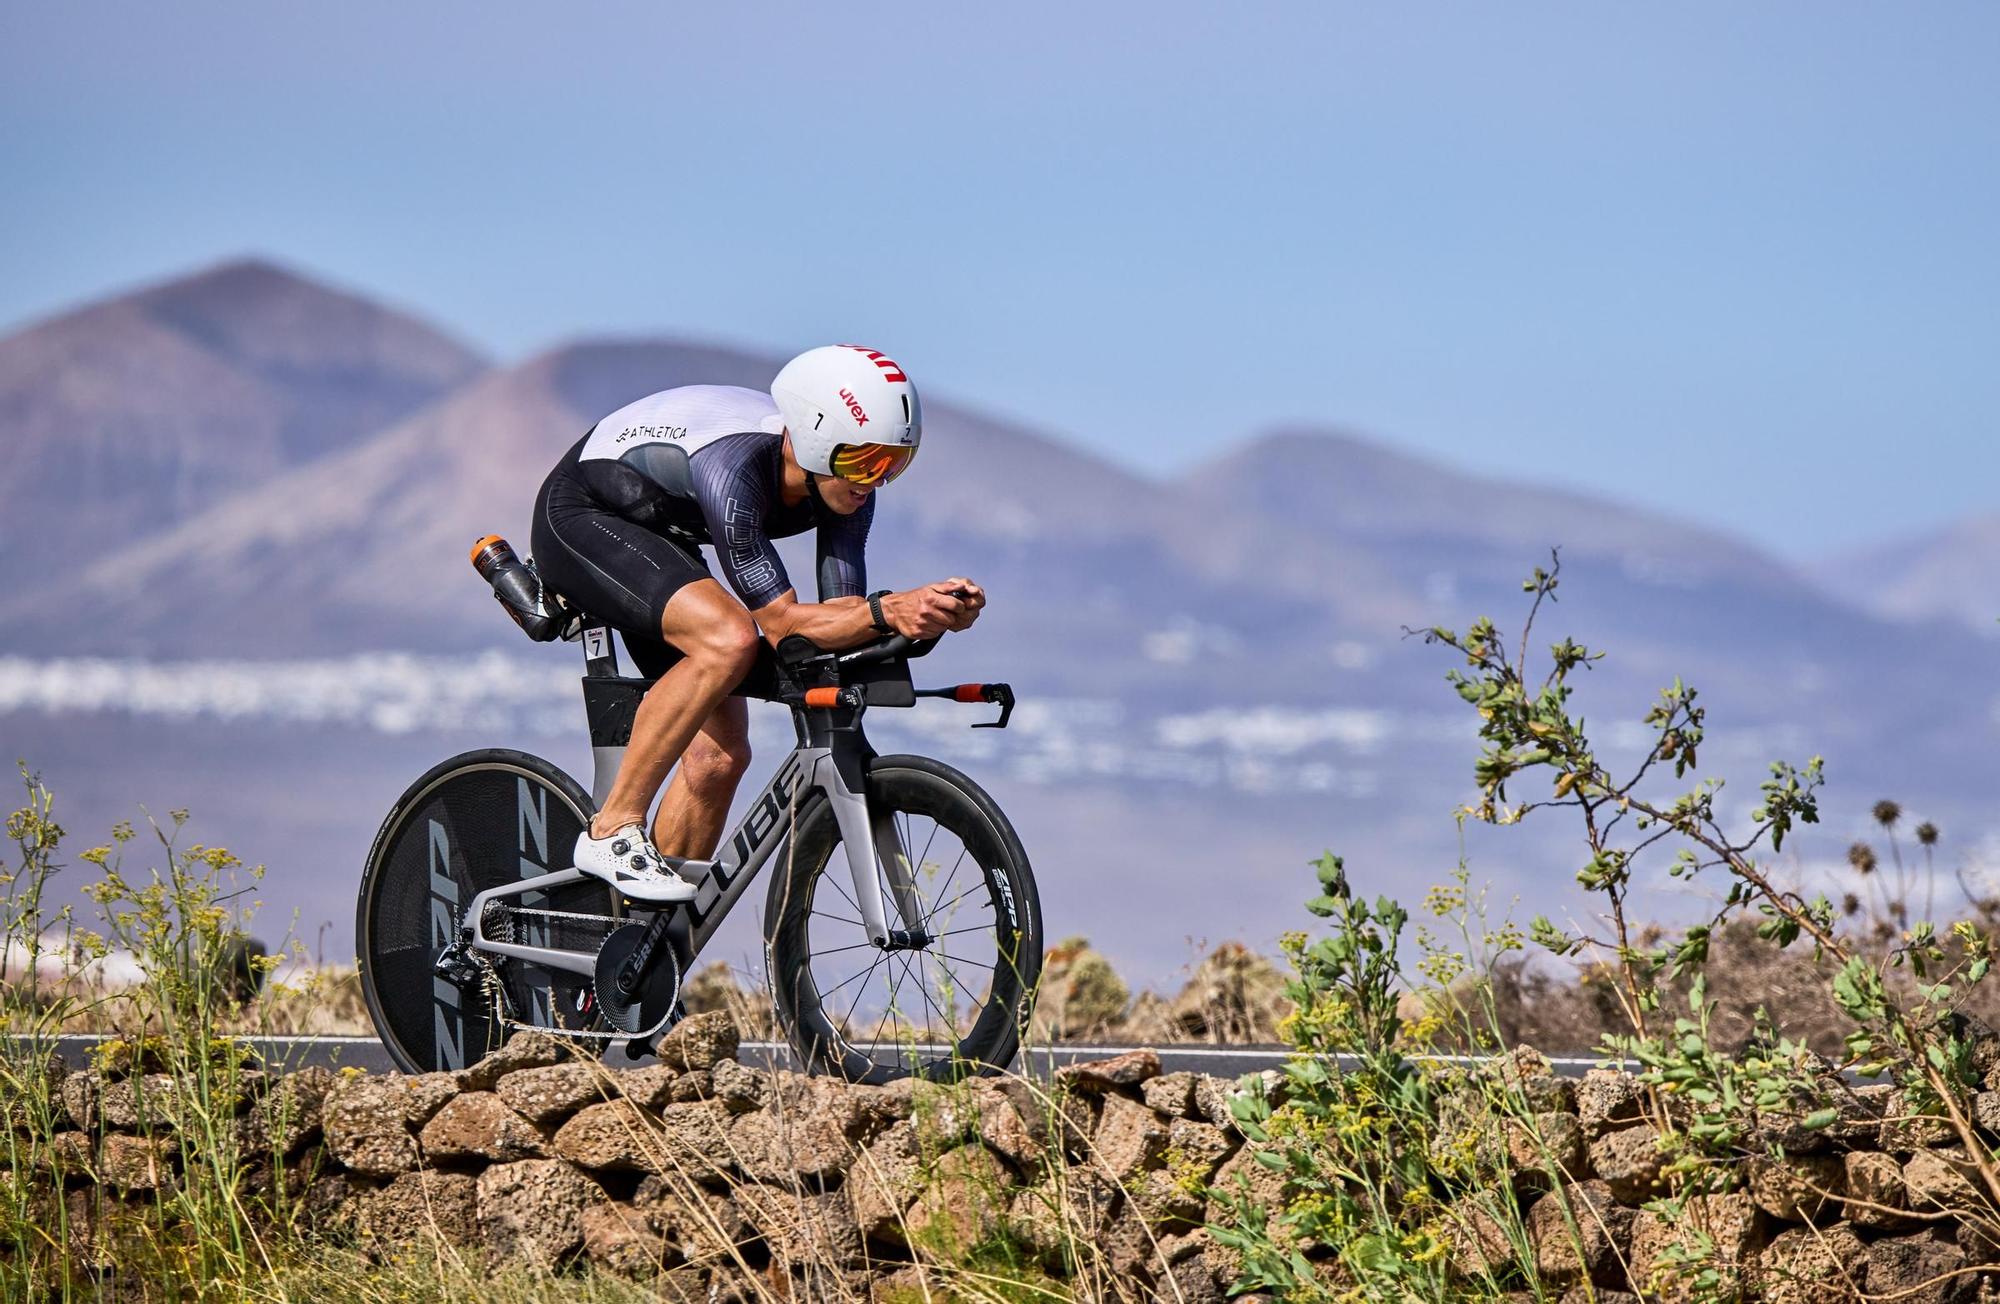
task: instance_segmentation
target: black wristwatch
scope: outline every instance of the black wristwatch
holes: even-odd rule
[[[880,600],[893,591],[884,589],[867,595],[867,602],[871,613],[873,628],[878,634],[887,635],[895,632],[893,627],[886,621]]]

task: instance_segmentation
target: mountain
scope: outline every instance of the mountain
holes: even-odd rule
[[[1734,779],[1730,809],[1748,809],[1770,759],[1829,755],[1828,844],[1805,854],[1835,862],[1876,797],[1897,796],[1947,829],[1945,866],[1993,828],[1985,785],[2000,727],[1989,692],[1991,645],[1963,630],[1895,621],[1860,609],[1744,541],[1613,500],[1459,470],[1343,430],[1268,431],[1177,477],[1148,479],[1098,457],[1064,436],[1003,422],[926,395],[927,446],[910,473],[882,495],[869,551],[872,583],[897,587],[964,572],[988,586],[993,605],[972,635],[948,639],[920,669],[922,682],[1008,678],[1023,702],[1006,734],[964,728],[985,714],[937,704],[868,718],[882,750],[921,749],[968,768],[1000,796],[1034,853],[1046,914],[1149,976],[1173,965],[1187,936],[1271,938],[1296,922],[1305,861],[1328,845],[1346,854],[1360,887],[1414,895],[1468,854],[1476,876],[1535,910],[1575,909],[1574,846],[1549,820],[1522,830],[1457,830],[1450,813],[1465,798],[1476,744],[1465,710],[1441,679],[1456,660],[1405,632],[1489,614],[1518,633],[1522,575],[1561,546],[1563,585],[1538,626],[1537,648],[1566,634],[1610,652],[1576,683],[1607,760],[1634,756],[1654,693],[1681,675],[1714,711],[1703,762]],[[451,749],[527,746],[580,773],[589,766],[576,703],[576,649],[528,645],[465,563],[471,540],[498,531],[526,550],[534,489],[562,451],[602,414],[653,389],[686,382],[767,385],[780,358],[671,340],[592,340],[489,371],[432,369],[371,432],[287,441],[269,373],[226,403],[201,384],[165,389],[157,412],[203,458],[217,429],[267,452],[228,491],[202,495],[24,597],[0,603],[0,734],[72,794],[75,827],[130,813],[130,802],[193,806],[244,855],[274,863],[271,898],[341,921],[374,823],[407,780]],[[148,327],[133,338],[177,340],[175,358],[239,357],[277,329],[260,285],[268,271],[209,292],[200,331]],[[117,511],[120,489],[78,477],[69,506],[83,516]],[[789,737],[782,710],[752,714],[765,756]],[[56,374],[16,389],[40,411],[65,399]],[[180,471],[146,462],[132,473],[159,497]],[[788,546],[796,577],[811,572],[804,539]],[[1664,897],[1643,909],[1687,912],[1688,900]],[[296,353],[287,374],[311,373],[311,354]]]
[[[924,457],[881,501],[870,551],[873,582],[899,586],[958,572],[976,575],[994,594],[995,618],[982,627],[979,656],[1048,692],[1132,703],[1167,697],[1217,708],[1306,708],[1331,699],[1414,711],[1436,706],[1434,680],[1401,672],[1413,659],[1403,630],[1517,611],[1520,577],[1560,545],[1566,584],[1546,618],[1615,650],[1594,678],[1640,701],[1679,674],[1701,685],[1711,701],[1749,722],[1814,720],[1820,745],[1867,747],[1890,731],[1955,753],[1962,745],[1963,683],[1983,672],[1983,648],[1859,613],[1747,543],[1612,501],[1458,471],[1346,433],[1291,428],[1253,439],[1169,482],[1140,478],[1057,438],[932,401]],[[655,388],[698,381],[764,386],[781,360],[681,341],[583,341],[483,375],[371,437],[286,470],[103,557],[24,607],[51,616],[14,623],[16,646],[183,658],[215,654],[222,629],[231,655],[276,658],[401,649],[435,654],[497,649],[530,654],[464,562],[470,540],[500,531],[526,551],[535,488],[562,450],[601,414]],[[1893,694],[1878,691],[1886,668],[1930,666]]]
[[[415,319],[315,283],[267,262],[246,259],[92,305],[0,338],[0,429],[6,432],[10,471],[0,483],[0,549],[21,577],[53,576],[180,520],[289,468],[354,444],[477,374],[483,363],[465,348]]]
[[[1818,564],[1812,572],[1825,588],[1870,611],[1897,620],[1940,620],[1961,623],[1989,636],[2000,632],[2000,513],[1972,517],[1947,527],[1912,538],[1840,555]]]
[[[1572,539],[1592,550],[1630,558],[1635,572],[1654,580],[1693,586],[1723,570],[1748,570],[1767,583],[1791,582],[1791,572],[1741,541],[1606,498],[1541,487],[1532,478],[1500,479],[1472,474],[1340,431],[1286,427],[1245,442],[1183,476],[1182,484],[1211,503],[1249,506],[1271,518],[1312,523],[1347,544],[1382,550],[1423,549],[1428,561],[1461,559],[1468,550],[1503,549],[1524,556],[1556,539]]]
[[[464,561],[469,542],[488,532],[506,533],[525,552],[535,489],[562,452],[600,415],[652,389],[696,381],[766,386],[780,360],[672,342],[593,342],[559,348],[515,367],[491,372],[369,439],[279,474],[104,557],[64,584],[64,612],[45,631],[48,644],[73,647],[82,629],[100,651],[185,656],[210,651],[214,622],[228,620],[240,649],[268,656],[385,647],[442,650],[488,647],[508,636],[491,599]],[[1107,543],[1133,534],[1145,509],[1129,478],[1102,462],[1034,435],[937,404],[926,413],[931,432],[918,493],[897,496],[909,508],[873,549],[880,566],[903,568],[912,554],[892,543],[950,538],[1033,571],[1056,521],[1075,521],[1075,535]],[[1033,480],[1006,471],[1018,465],[1039,468]]]
[[[1585,628],[1617,653],[1613,665],[1661,679],[1684,672],[1716,690],[1734,687],[1750,709],[1808,710],[1843,665],[1859,671],[1886,659],[1973,657],[1970,645],[1929,643],[1823,593],[1794,569],[1741,540],[1622,503],[1515,480],[1474,475],[1339,432],[1289,429],[1252,440],[1184,476],[1177,487],[1190,520],[1246,514],[1267,524],[1263,534],[1221,539],[1216,546],[1235,550],[1243,579],[1267,575],[1280,563],[1319,578],[1299,592],[1320,599],[1335,624],[1350,631],[1463,624],[1473,612],[1505,617],[1517,609],[1520,579],[1559,547],[1565,580],[1547,620]],[[1862,694],[1849,710],[1866,710],[1880,695]],[[1272,546],[1280,528],[1291,531],[1282,550]],[[1357,593],[1356,570],[1368,577]]]

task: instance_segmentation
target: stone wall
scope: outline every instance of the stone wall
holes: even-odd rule
[[[582,1259],[654,1283],[665,1298],[923,1298],[918,1263],[949,1261],[1002,1226],[1053,1275],[1084,1274],[1083,1297],[1220,1301],[1235,1278],[1233,1257],[1201,1227],[1220,1212],[1207,1189],[1243,1181],[1272,1209],[1283,1199],[1282,1177],[1256,1159],[1229,1115],[1233,1083],[1186,1073],[1163,1074],[1151,1050],[1063,1070],[1047,1091],[1017,1079],[980,1079],[951,1090],[909,1082],[874,1089],[738,1064],[736,1033],[722,1014],[684,1021],[662,1042],[659,1065],[620,1069],[570,1057],[560,1041],[525,1033],[472,1069],[443,1075],[338,1075],[314,1068],[251,1083],[239,1122],[253,1192],[285,1182],[312,1224],[384,1249],[436,1237],[483,1249],[493,1260],[552,1270]],[[1985,1299],[2000,1276],[1992,1245],[1975,1230],[1967,1159],[1935,1121],[1904,1117],[1893,1089],[1860,1087],[1839,1123],[1815,1132],[1772,1121],[1787,1158],[1747,1160],[1740,1190],[1698,1198],[1677,1227],[1639,1207],[1662,1191],[1661,1161],[1633,1079],[1609,1070],[1559,1080],[1532,1051],[1502,1061],[1535,1107],[1534,1121],[1485,1140],[1515,1155],[1529,1238],[1519,1251],[1500,1227],[1472,1217],[1452,1248],[1458,1271],[1506,1267],[1519,1252],[1567,1299],[1632,1300],[1695,1228],[1714,1241],[1712,1267],[1750,1296],[1800,1304],[1887,1296],[1927,1304]],[[170,1081],[75,1071],[60,1083],[70,1130],[57,1137],[82,1256],[108,1251],[90,1229],[173,1182],[185,1158],[169,1110]],[[1552,1158],[1568,1179],[1547,1191],[1542,1158]]]
[[[666,1298],[923,1299],[916,1260],[946,1261],[1006,1223],[1055,1276],[1072,1272],[1079,1248],[1107,1298],[1176,1298],[1221,1301],[1227,1261],[1200,1228],[1207,1209],[1200,1185],[1235,1166],[1241,1140],[1229,1118],[1230,1083],[1185,1073],[1163,1075],[1149,1050],[1063,1071],[1057,1098],[1019,1079],[979,1079],[954,1089],[907,1081],[876,1089],[738,1064],[736,1031],[721,1014],[688,1018],[661,1042],[658,1065],[622,1069],[571,1057],[561,1041],[524,1033],[474,1067],[457,1073],[363,1075],[307,1068],[252,1084],[240,1121],[250,1188],[264,1193],[282,1178],[310,1224],[385,1251],[432,1237],[483,1249],[493,1261],[553,1270],[582,1259],[654,1283]],[[169,1118],[172,1083],[158,1075],[69,1072],[60,1089],[71,1130],[58,1135],[81,1257],[112,1254],[111,1238],[90,1234],[175,1181],[183,1143]]]
[[[1575,1081],[1556,1077],[1540,1055],[1524,1048],[1502,1058],[1500,1068],[1538,1109],[1531,1123],[1508,1123],[1500,1142],[1510,1152],[1527,1205],[1527,1254],[1544,1283],[1569,1289],[1564,1299],[1636,1304],[1638,1299],[1747,1298],[1790,1304],[1836,1304],[1868,1298],[1916,1304],[1970,1304],[1991,1299],[2000,1283],[2000,1248],[1987,1233],[2000,1227],[1975,1191],[1972,1166],[1943,1119],[1912,1115],[1894,1086],[1858,1086],[1845,1094],[1836,1123],[1810,1130],[1795,1116],[1763,1116],[1756,1151],[1728,1168],[1735,1190],[1690,1198],[1684,1215],[1674,1223],[1640,1206],[1666,1193],[1656,1129],[1647,1119],[1645,1092],[1632,1076],[1601,1068]],[[1505,1265],[1520,1252],[1493,1226],[1474,1221],[1453,1247],[1461,1269]],[[1701,1295],[1673,1267],[1676,1246],[1691,1247],[1705,1236],[1719,1294]],[[1537,1193],[1548,1158],[1570,1179],[1557,1191]]]

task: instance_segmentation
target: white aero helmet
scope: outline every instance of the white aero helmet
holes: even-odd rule
[[[859,484],[878,485],[893,479],[906,468],[920,444],[922,420],[918,394],[898,363],[879,352],[852,344],[809,349],[785,365],[774,379],[770,389],[800,465],[809,472],[837,476]]]

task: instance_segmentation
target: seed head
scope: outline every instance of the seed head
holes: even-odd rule
[[[1875,803],[1872,810],[1873,818],[1885,829],[1893,827],[1899,819],[1903,811],[1899,803],[1884,799]]]
[[[1845,894],[1842,901],[1842,910],[1845,917],[1852,917],[1858,913],[1861,907],[1860,898],[1855,894],[1851,892]]]
[[[1877,867],[1877,857],[1872,848],[1866,842],[1856,842],[1849,847],[1848,858],[1850,866],[1860,874],[1865,875],[1872,873]]]
[[[1918,825],[1915,831],[1915,835],[1919,843],[1926,847],[1934,846],[1938,840],[1939,832],[1935,824],[1927,821]]]

